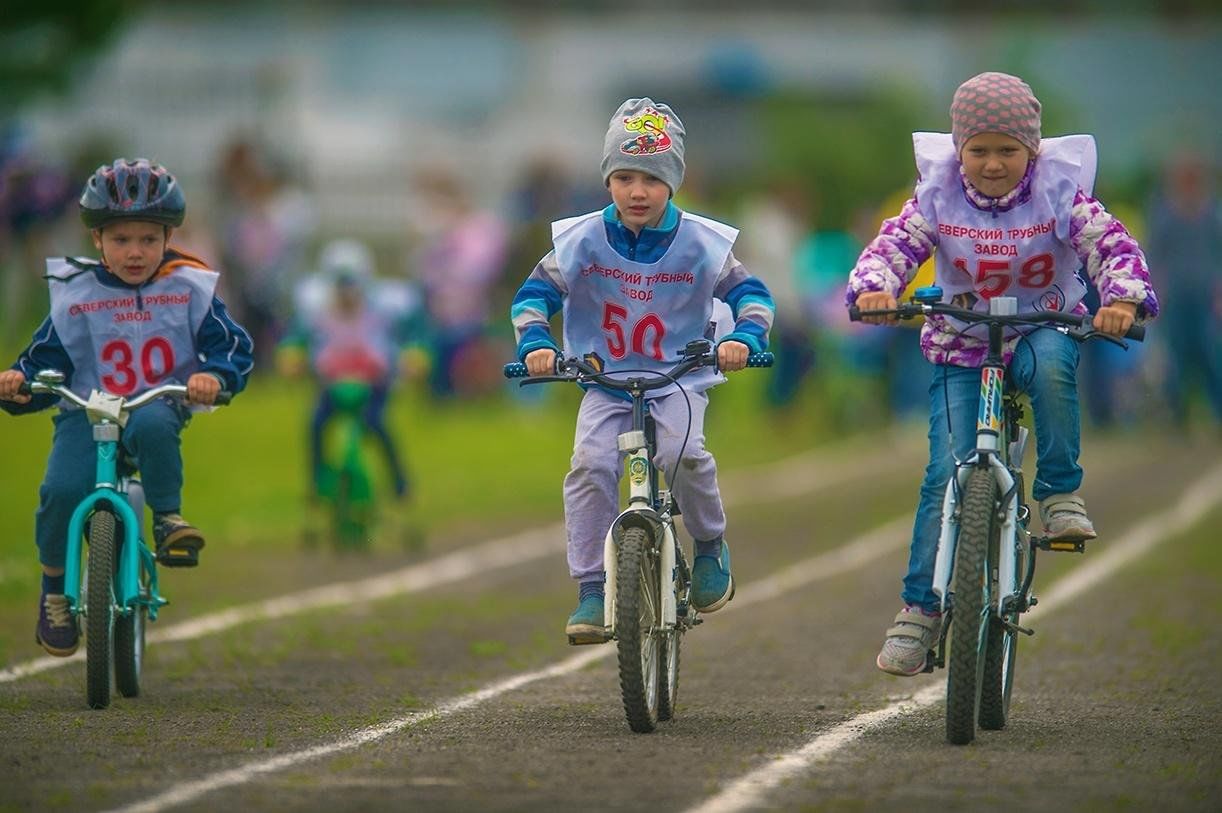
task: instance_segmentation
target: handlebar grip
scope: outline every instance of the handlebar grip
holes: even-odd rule
[[[755,367],[764,368],[773,366],[775,357],[772,352],[750,353],[746,363],[746,367]]]
[[[223,390],[218,392],[214,400],[213,405],[218,406],[223,406],[228,405],[232,402],[233,395],[231,392]]]
[[[34,395],[30,382],[26,381],[20,385],[18,390],[18,394],[23,395]]]
[[[1128,330],[1125,335],[1125,338],[1131,339],[1137,341],[1144,341],[1146,330],[1144,325],[1133,324]]]
[[[527,377],[529,374],[526,364],[521,362],[512,362],[504,365],[503,372],[504,377],[510,379]]]
[[[849,318],[851,322],[860,322],[862,317],[861,311],[856,304],[849,306]]]

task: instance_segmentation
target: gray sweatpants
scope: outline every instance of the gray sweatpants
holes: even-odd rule
[[[631,403],[593,388],[585,394],[578,413],[571,469],[564,481],[564,494],[568,563],[572,578],[587,581],[602,576],[605,534],[619,511],[619,482],[624,470],[623,454],[617,449],[617,436],[631,428]],[[685,527],[696,540],[707,541],[721,537],[725,528],[725,517],[717,481],[715,460],[705,448],[703,427],[708,398],[706,393],[688,393],[691,405],[691,427],[680,472],[675,477],[675,466],[688,422],[687,402],[680,391],[649,400],[650,411],[656,423],[657,453],[654,462],[661,468],[680,506]]]

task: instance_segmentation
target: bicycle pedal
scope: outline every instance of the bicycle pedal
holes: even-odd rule
[[[1058,552],[1085,553],[1086,540],[1050,540],[1044,538],[1037,544],[1041,549]]]

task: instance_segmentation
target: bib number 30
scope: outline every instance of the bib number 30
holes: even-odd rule
[[[128,341],[121,339],[110,340],[101,348],[100,359],[111,370],[100,378],[103,389],[115,395],[126,396],[134,393],[142,382],[147,387],[153,386],[169,375],[174,368],[174,351],[168,340],[162,337],[152,337],[140,346],[138,353]],[[135,366],[138,360],[139,369]]]
[[[628,309],[611,302],[606,302],[604,308],[604,317],[602,326],[606,334],[607,346],[611,357],[616,360],[622,359],[627,355],[630,341],[631,352],[649,357],[659,361],[663,361],[662,343],[665,332],[665,327],[660,317],[653,313],[647,313],[635,322],[627,332]]]

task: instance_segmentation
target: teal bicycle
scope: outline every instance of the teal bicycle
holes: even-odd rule
[[[95,489],[78,504],[71,517],[68,532],[64,592],[76,624],[84,616],[86,647],[86,698],[90,709],[108,708],[112,694],[111,674],[119,693],[126,698],[139,696],[145,647],[145,621],[156,621],[160,608],[169,602],[159,592],[155,558],[142,534],[144,497],[135,463],[123,454],[119,439],[128,414],[163,397],[186,398],[187,386],[172,384],[158,386],[130,400],[96,390],[86,400],[62,385],[66,377],[60,371],[44,370],[21,389],[23,394],[55,394],[87,410],[97,451]],[[228,404],[230,393],[219,392],[215,404]],[[82,569],[82,540],[87,541],[86,563]]]

